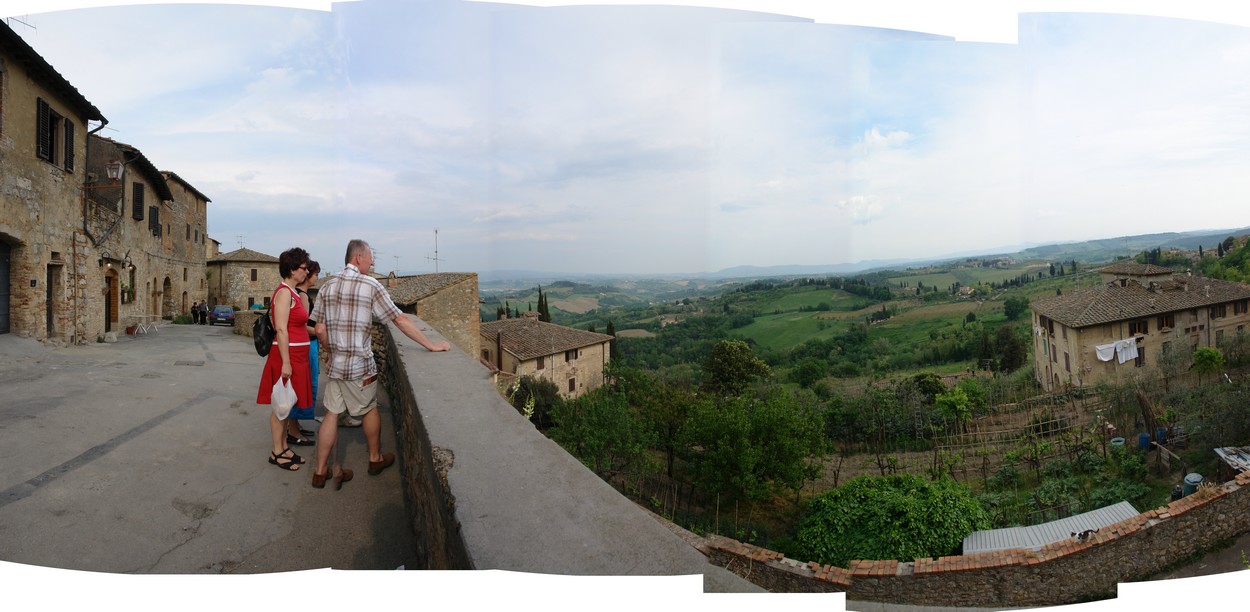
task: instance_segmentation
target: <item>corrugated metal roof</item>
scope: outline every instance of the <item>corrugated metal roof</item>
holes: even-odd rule
[[[1116,504],[1070,517],[1028,527],[1014,527],[973,532],[963,539],[963,553],[967,554],[1020,548],[1038,550],[1045,545],[1073,538],[1073,534],[1101,528],[1136,516],[1140,513],[1126,500]]]
[[[1234,469],[1241,471],[1245,471],[1250,470],[1250,447],[1223,447],[1214,449],[1215,453],[1227,464]]]

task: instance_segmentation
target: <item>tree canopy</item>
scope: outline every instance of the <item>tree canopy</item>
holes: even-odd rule
[[[749,345],[740,340],[722,340],[713,346],[711,353],[705,362],[703,368],[705,387],[714,392],[725,395],[738,396],[754,382],[771,376],[771,370],[768,365],[754,355]]]
[[[881,476],[860,476],[812,500],[796,536],[804,560],[844,567],[852,560],[894,559],[906,561],[955,553],[968,533],[990,527],[989,516],[965,486],[948,479],[933,481],[911,474]]]

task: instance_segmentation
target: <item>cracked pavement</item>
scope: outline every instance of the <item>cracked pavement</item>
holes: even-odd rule
[[[233,334],[231,328],[165,324],[154,334],[119,337],[118,342],[54,348],[8,334],[0,335],[0,501],[0,561],[62,569],[134,574],[266,573],[327,568],[378,570],[415,567],[413,536],[405,511],[398,468],[367,477],[365,443],[360,429],[340,429],[342,463],[358,475],[340,491],[310,488],[314,447],[292,447],[310,462],[293,473],[268,464],[268,407],[254,403],[262,360],[255,353],[250,338]],[[383,400],[383,450],[396,450],[389,408]]]

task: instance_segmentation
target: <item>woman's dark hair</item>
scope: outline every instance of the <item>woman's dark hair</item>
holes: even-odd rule
[[[299,247],[295,247],[282,253],[279,257],[279,273],[282,278],[290,278],[294,270],[309,262],[309,254],[303,249]]]
[[[309,260],[307,269],[309,276],[315,275],[320,273],[321,268],[318,262],[314,260]]]

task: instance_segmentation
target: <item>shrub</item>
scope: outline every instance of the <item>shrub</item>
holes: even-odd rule
[[[795,538],[805,560],[845,567],[854,559],[895,559],[904,561],[950,554],[958,550],[964,537],[975,530],[990,528],[989,516],[965,486],[947,479],[932,481],[911,474],[898,474],[883,477],[861,476],[812,500]]]

